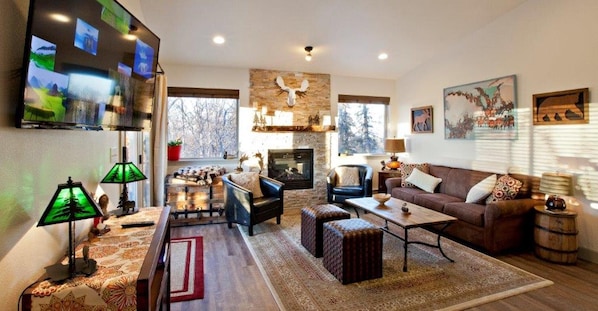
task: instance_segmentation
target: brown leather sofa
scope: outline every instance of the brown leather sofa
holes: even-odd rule
[[[528,248],[533,242],[533,206],[543,204],[543,200],[537,199],[532,199],[532,194],[538,194],[539,178],[531,176],[518,174],[509,175],[523,183],[515,199],[487,203],[464,203],[470,189],[479,182],[494,173],[429,164],[429,174],[441,178],[442,182],[438,185],[432,194],[418,188],[401,187],[401,177],[386,179],[387,192],[396,198],[406,201],[456,217],[458,221],[447,228],[445,234],[457,240],[481,250],[491,253],[500,253],[508,250]]]

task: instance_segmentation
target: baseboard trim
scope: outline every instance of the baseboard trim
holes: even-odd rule
[[[598,264],[598,252],[596,251],[581,247],[578,250],[578,258]]]

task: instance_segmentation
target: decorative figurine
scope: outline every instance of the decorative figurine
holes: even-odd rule
[[[402,207],[401,208],[403,214],[408,215],[410,214],[409,209],[407,206],[407,203],[403,203]]]
[[[99,198],[98,203],[99,204],[103,214],[103,220],[106,220],[110,218],[110,216],[108,212],[108,207],[109,199],[107,195],[105,194],[104,194]]]

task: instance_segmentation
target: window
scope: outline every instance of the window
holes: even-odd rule
[[[355,96],[349,95],[339,95],[338,102],[338,111],[339,153],[344,154],[354,154],[359,153],[376,154],[380,154],[384,153],[384,139],[386,132],[386,126],[387,112],[390,98],[386,97]]]
[[[168,87],[168,141],[182,138],[183,144],[181,158],[222,158],[224,154],[236,155],[238,151],[238,109],[239,90],[234,90]]]

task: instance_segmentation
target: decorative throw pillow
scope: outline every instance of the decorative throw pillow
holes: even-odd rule
[[[494,188],[491,195],[485,200],[487,204],[498,201],[505,200],[510,200],[514,199],[517,195],[522,185],[522,182],[508,175],[503,175],[498,179]]]
[[[253,193],[253,197],[254,199],[263,197],[263,194],[261,190],[259,179],[259,174],[256,172],[242,172],[240,173],[234,173],[230,175],[233,182],[238,185],[247,189]]]
[[[492,192],[496,184],[497,179],[497,175],[494,174],[487,177],[472,187],[469,191],[466,198],[466,203],[476,203],[480,202],[488,197]]]
[[[359,172],[359,168],[355,167],[340,167],[335,169],[337,176],[337,186],[359,186],[360,184]]]
[[[429,172],[429,167],[428,163],[412,164],[402,163],[400,167],[400,171],[402,179],[401,183],[401,187],[411,187],[411,188],[415,187],[413,184],[405,180],[410,176],[410,175],[415,168],[416,168],[422,172],[428,174]]]
[[[427,192],[433,193],[436,187],[443,180],[428,174],[421,171],[417,168],[414,168],[409,176],[406,180],[406,182],[410,183],[419,188]]]

